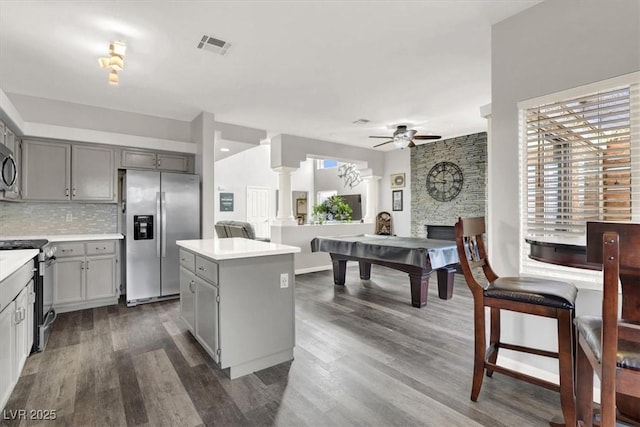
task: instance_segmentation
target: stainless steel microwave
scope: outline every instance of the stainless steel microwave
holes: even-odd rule
[[[17,166],[12,151],[6,146],[0,143],[0,191],[5,190],[12,190],[16,182],[17,174]]]

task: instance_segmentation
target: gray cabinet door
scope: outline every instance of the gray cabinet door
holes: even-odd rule
[[[72,171],[71,175],[72,181],[71,191],[73,200],[94,201],[115,201],[116,197],[115,192],[115,178],[114,151],[110,148],[80,145],[72,145]]]
[[[103,256],[87,256],[85,261],[86,283],[85,298],[89,300],[97,298],[115,297],[115,270],[116,260],[115,255],[105,255]]]
[[[191,332],[195,334],[195,302],[196,288],[195,275],[182,266],[180,268],[180,312],[182,318]]]
[[[13,389],[14,381],[13,383],[14,372],[13,372],[15,352],[15,328],[14,324],[15,312],[15,303],[12,301],[5,309],[0,312],[0,344],[0,372],[3,372],[0,376],[0,407],[4,407]]]
[[[80,257],[58,258],[54,265],[54,305],[56,304],[83,301],[84,297],[84,257]]]
[[[156,169],[156,154],[152,152],[148,152],[128,150],[122,150],[122,167],[125,168],[152,169]]]
[[[208,353],[212,356],[216,363],[219,363],[219,356],[216,350],[219,348],[218,341],[218,288],[195,276],[196,290],[196,337]]]
[[[14,369],[14,373],[18,374],[14,380],[17,381],[19,375],[30,352],[30,347],[27,348],[29,341],[29,333],[33,334],[33,329],[29,330],[27,315],[30,307],[33,312],[33,305],[29,303],[29,290],[26,286],[15,299],[16,311],[19,315],[15,320],[16,325],[15,350]]]
[[[188,163],[187,156],[170,154],[158,153],[157,156],[157,168],[164,171],[187,172],[188,170]]]
[[[22,154],[22,176],[23,200],[34,200],[51,201],[70,200],[70,178],[71,144],[53,143],[29,140],[24,140]]]

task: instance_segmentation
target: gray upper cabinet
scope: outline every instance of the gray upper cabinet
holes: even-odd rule
[[[23,200],[60,201],[70,200],[71,194],[70,188],[71,176],[71,145],[67,144],[28,140],[23,140],[22,163],[22,172]]]
[[[113,201],[116,199],[115,190],[115,180],[114,151],[109,148],[79,145],[72,145],[72,171],[71,175],[72,183],[72,199],[76,200],[99,201]]]
[[[178,172],[189,172],[189,156],[184,154],[174,153],[158,153],[149,151],[127,150],[122,150],[122,167],[126,169],[145,169]]]
[[[156,154],[152,152],[137,151],[127,150],[122,150],[122,167],[125,168],[152,169],[156,169]]]
[[[29,140],[23,140],[22,158],[23,200],[56,201],[98,201],[112,202],[116,200],[115,187],[116,179],[113,149],[109,148],[86,145]]]

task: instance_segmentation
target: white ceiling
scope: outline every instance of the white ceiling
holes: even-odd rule
[[[384,141],[368,139],[368,135],[391,135],[393,124],[408,123],[422,134],[431,133],[451,137],[486,130],[486,122],[480,116],[479,107],[490,102],[490,47],[491,25],[533,5],[540,0],[398,1],[12,1],[0,0],[0,87],[2,91],[190,121],[201,111],[213,112],[217,121],[265,129],[271,134],[286,133],[365,147]],[[107,71],[99,68],[97,58],[106,55],[109,42],[120,38],[128,44],[124,71],[120,72],[120,87],[107,85]],[[204,33],[232,43],[226,57],[195,48]],[[361,126],[351,123],[362,117],[372,122]]]

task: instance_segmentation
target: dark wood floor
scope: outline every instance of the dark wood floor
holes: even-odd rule
[[[558,394],[499,375],[485,379],[478,403],[469,401],[472,367],[472,299],[463,278],[458,275],[453,300],[438,300],[434,274],[426,308],[411,308],[408,278],[402,273],[374,265],[371,282],[359,280],[357,265],[348,269],[346,287],[333,287],[331,271],[296,276],[296,335],[295,360],[232,381],[216,367],[180,322],[178,301],[151,304],[130,308],[120,305],[59,315],[46,352],[30,356],[19,382],[4,411],[2,425],[33,425],[37,422],[8,420],[8,410],[28,409],[56,409],[56,422],[46,421],[41,425],[116,426],[120,425],[179,426],[212,425],[350,426],[355,425],[380,426],[545,426],[550,419],[561,419]]]

